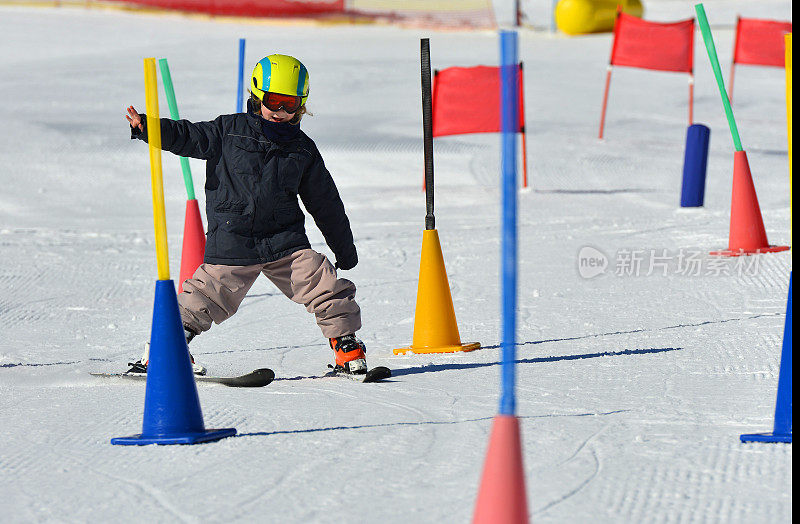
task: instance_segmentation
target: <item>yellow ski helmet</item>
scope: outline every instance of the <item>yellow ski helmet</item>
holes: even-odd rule
[[[261,59],[256,65],[251,76],[251,91],[259,100],[263,100],[265,91],[292,96],[301,96],[301,105],[305,104],[309,94],[309,75],[305,66],[297,59],[288,55],[274,54]]]

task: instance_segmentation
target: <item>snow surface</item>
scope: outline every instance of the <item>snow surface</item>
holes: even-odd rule
[[[498,41],[495,32],[443,32],[376,26],[250,23],[72,8],[47,9],[0,6],[0,116],[4,128],[0,167],[0,522],[63,521],[467,522],[471,517],[499,391],[499,135],[472,135],[436,139],[437,222],[462,341],[480,341],[486,349],[465,354],[395,357],[391,349],[412,342],[424,209],[418,39],[430,36],[433,67],[498,63]],[[686,123],[686,77],[619,68],[612,81],[605,141],[596,140],[600,101],[611,41],[610,34],[571,38],[526,29],[519,34],[525,66],[528,158],[534,190],[519,195],[518,415],[521,421],[529,512],[537,522],[790,522],[792,513],[792,445],[740,444],[738,434],[771,430],[791,260],[788,252],[717,264],[705,252],[727,246],[733,147],[700,34],[696,39],[696,120],[712,127],[705,209],[678,209]],[[142,57],[168,57],[182,117],[202,121],[234,110],[238,42],[245,36],[249,63],[272,51],[299,55],[311,70],[311,112],[302,125],[317,142],[346,202],[360,256],[358,268],[344,274],[358,285],[370,363],[395,369],[392,382],[369,385],[319,377],[332,357],[311,316],[264,280],[258,281],[236,316],[193,341],[191,351],[215,373],[241,373],[267,365],[279,378],[265,389],[247,390],[201,385],[199,391],[207,427],[237,427],[240,436],[205,445],[134,448],[111,446],[108,439],[141,431],[144,385],[95,379],[88,372],[121,370],[149,338],[156,270],[147,148],[129,140],[123,109],[130,103],[144,110]],[[779,69],[739,67],[734,107],[771,243],[788,244],[790,215],[783,73]],[[728,69],[735,14],[789,19],[792,2],[706,1],[724,72]],[[178,160],[167,153],[163,159],[172,273],[177,277],[185,196]],[[650,19],[670,20],[693,17],[692,1],[646,1]],[[578,273],[578,252],[588,245],[609,257],[605,274],[587,280]],[[625,248],[644,256],[639,276],[615,274]],[[678,253],[700,252],[701,275],[676,275]],[[671,258],[666,277],[658,265],[648,277],[652,249]],[[202,204],[203,162],[191,161]],[[315,248],[329,254],[318,230],[308,227]]]

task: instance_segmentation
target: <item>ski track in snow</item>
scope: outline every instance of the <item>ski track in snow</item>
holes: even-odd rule
[[[0,513],[5,521],[341,522],[355,519],[364,522],[465,522],[471,518],[498,396],[500,321],[499,135],[486,133],[435,139],[436,220],[461,339],[483,343],[479,351],[448,355],[392,355],[392,349],[412,342],[425,207],[419,93],[419,37],[430,37],[433,67],[497,64],[497,36],[490,32],[448,32],[380,26],[265,25],[76,8],[40,9],[0,5],[0,28],[11,45],[0,50],[0,104],[9,133],[0,144],[0,181],[6,189],[0,198],[0,395],[4,439],[0,448]],[[611,35],[570,38],[523,29],[519,53],[525,64],[529,191],[518,194],[519,279],[517,327],[517,391],[529,512],[536,522],[789,522],[792,512],[792,446],[739,444],[738,434],[771,430],[792,254],[784,253],[725,261],[725,274],[617,274],[618,253],[695,250],[707,270],[712,259],[707,252],[727,246],[732,164],[727,124],[699,34],[695,43],[695,117],[712,128],[704,209],[678,209],[686,124],[685,78],[617,67],[612,83],[604,141],[595,139]],[[239,436],[200,446],[129,448],[109,445],[109,438],[141,432],[144,386],[121,381],[97,381],[88,371],[115,371],[139,355],[150,334],[156,268],[148,158],[144,145],[129,140],[122,112],[129,103],[143,111],[141,59],[168,56],[182,117],[199,121],[232,111],[236,40],[247,37],[247,61],[283,42],[310,67],[313,92],[304,130],[315,139],[345,201],[359,253],[359,266],[343,275],[357,284],[370,363],[394,369],[391,381],[368,385],[323,376],[332,356],[312,317],[264,279],[257,281],[235,316],[192,342],[192,353],[216,374],[241,373],[265,366],[276,370],[274,383],[249,391],[204,383],[198,390],[207,428],[237,427]],[[770,243],[790,242],[783,73],[771,68],[738,68],[734,109],[750,162]],[[792,16],[784,1],[706,0],[705,4],[726,73],[736,15],[781,19]],[[176,279],[186,195],[178,161],[162,155],[171,269]],[[646,0],[646,17],[663,21],[694,17],[693,1]],[[587,280],[578,276],[577,253],[589,245],[609,258],[605,274]],[[543,27],[548,7],[522,0],[534,26]],[[310,218],[306,223],[313,248],[332,256]],[[190,159],[201,210],[204,163]],[[60,83],[43,98],[29,90],[54,78]],[[370,96],[353,99],[367,74]],[[120,27],[140,38],[119,40]]]
[[[597,476],[601,466],[597,453],[592,449],[587,447],[588,443],[609,425],[605,425],[581,443],[577,450],[567,459],[557,466],[564,467],[569,465],[578,455],[582,450],[587,449],[592,459],[593,466],[587,477],[582,480],[579,485],[556,500],[549,502],[542,507],[534,510],[534,515],[544,514],[552,507],[565,501],[579,492]]]

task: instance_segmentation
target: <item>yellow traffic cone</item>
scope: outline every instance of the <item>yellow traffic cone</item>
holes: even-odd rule
[[[410,351],[414,353],[449,353],[461,351],[471,351],[480,347],[480,343],[461,343],[453,306],[452,299],[437,231],[433,229],[423,231],[423,238],[413,338],[411,347],[395,348],[393,354],[404,354]]]

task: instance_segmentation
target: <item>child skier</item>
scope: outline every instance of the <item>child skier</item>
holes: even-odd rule
[[[354,334],[361,326],[360,309],[355,300],[356,289],[353,283],[337,276],[336,269],[349,270],[357,264],[358,259],[348,218],[336,187],[313,140],[299,129],[309,92],[309,74],[302,62],[290,56],[274,54],[259,60],[252,73],[247,113],[220,116],[211,121],[193,123],[162,118],[160,122],[162,148],[178,156],[206,159],[206,208],[208,228],[204,262],[184,284],[178,302],[187,341],[233,315],[259,274],[263,273],[290,299],[303,305],[312,313],[334,352],[337,370],[353,374],[366,374],[365,345]],[[322,233],[336,260],[335,266],[322,254],[312,250],[304,228],[305,217],[298,203],[298,195]],[[131,137],[147,141],[146,117],[130,106],[126,116],[131,128]],[[147,349],[142,359],[132,365],[131,371],[146,372]],[[192,362],[195,373],[204,374],[206,369]]]

